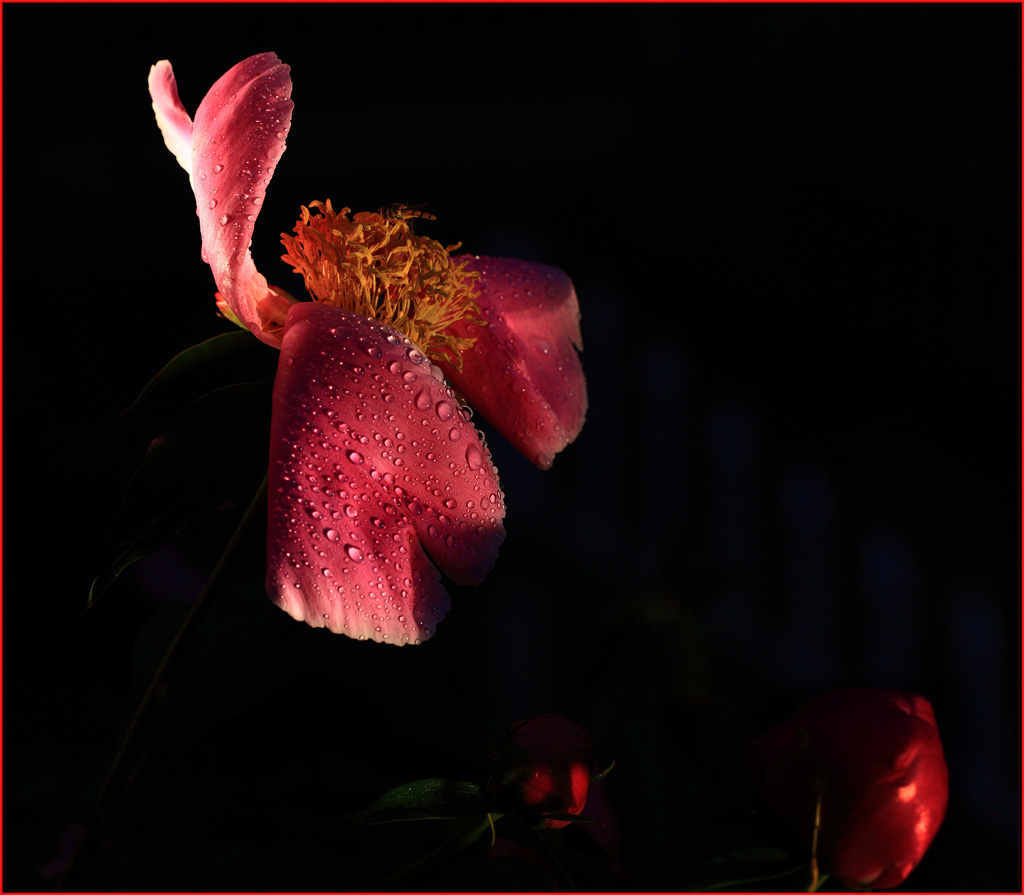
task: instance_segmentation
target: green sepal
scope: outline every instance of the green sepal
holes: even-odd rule
[[[452,820],[497,813],[497,807],[491,795],[477,783],[436,778],[429,778],[400,785],[381,796],[368,808],[350,816],[354,822],[362,824],[376,824],[402,821],[425,820]]]
[[[127,567],[140,558],[154,552],[174,537],[189,521],[204,512],[230,504],[232,486],[266,473],[273,382],[269,380],[235,384],[214,390],[190,404],[150,446],[143,463],[130,482],[107,537],[108,547],[101,554],[96,567],[103,570],[93,579],[87,604],[91,607]]]
[[[136,398],[120,415],[123,416],[135,410],[157,393],[187,374],[191,373],[211,364],[255,348],[259,344],[248,331],[238,332],[233,331],[215,336],[182,351],[173,358],[149,381]]]
[[[616,763],[614,759],[610,765],[591,778],[590,783],[594,783],[603,779],[608,775],[615,766]]]
[[[706,866],[698,878],[685,884],[684,890],[691,892],[724,891],[732,890],[749,891],[753,888],[759,891],[795,891],[806,890],[807,884],[794,888],[795,883],[783,886],[782,881],[798,875],[808,879],[809,868],[806,861],[796,860],[783,850],[769,847],[756,847],[735,850]],[[767,883],[779,880],[774,886],[762,886],[756,884]]]

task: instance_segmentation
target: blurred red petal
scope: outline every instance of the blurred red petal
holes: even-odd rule
[[[824,872],[850,884],[888,890],[900,884],[923,858],[945,816],[948,800],[948,771],[931,704],[918,694],[863,688],[831,692],[807,701],[785,722],[746,744],[745,753],[767,816],[774,818],[790,847],[800,851],[810,839],[816,801],[821,791],[821,822],[817,856]]]
[[[461,322],[454,327],[458,335],[477,338],[472,348],[464,352],[461,372],[444,364],[445,375],[478,411],[526,457],[542,469],[550,467],[556,454],[576,438],[583,424],[587,407],[586,385],[577,350],[582,348],[577,297],[569,276],[557,268],[532,262],[474,256],[456,256],[455,261],[467,261],[467,270],[480,272],[478,300],[487,328]]]
[[[503,536],[504,498],[486,448],[439,371],[408,339],[378,321],[313,303],[299,303],[289,311],[275,385],[270,459],[267,591],[273,600],[297,619],[353,637],[400,644],[427,640],[449,607],[449,600],[430,557],[457,583],[479,583],[492,568]]]

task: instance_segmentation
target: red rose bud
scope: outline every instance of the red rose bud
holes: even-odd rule
[[[944,818],[948,800],[948,772],[931,704],[917,694],[870,689],[851,689],[825,694],[802,705],[791,719],[745,744],[745,756],[758,790],[764,815],[776,822],[784,843],[798,856],[811,853],[817,809],[820,798],[820,823],[815,854],[821,871],[854,886],[885,890],[899,885],[920,862]]]
[[[511,807],[536,820],[539,825],[554,829],[566,827],[571,821],[551,818],[550,814],[579,815],[584,808],[593,771],[593,749],[589,736],[578,724],[560,715],[544,714],[514,725],[492,745],[492,768],[487,788]]]

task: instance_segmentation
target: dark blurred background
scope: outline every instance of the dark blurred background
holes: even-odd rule
[[[293,68],[294,126],[256,228],[252,252],[269,281],[302,293],[277,244],[303,204],[319,197],[357,210],[424,201],[439,220],[419,229],[472,252],[545,261],[571,273],[582,307],[590,411],[582,436],[541,473],[484,426],[508,498],[507,539],[495,570],[479,589],[451,586],[453,609],[430,644],[402,649],[350,641],[296,624],[263,596],[261,531],[253,533],[183,660],[145,742],[146,757],[107,839],[81,859],[73,886],[109,890],[336,890],[378,886],[380,875],[436,844],[432,827],[354,829],[346,817],[394,785],[425,776],[480,780],[495,727],[549,710],[580,720],[615,769],[605,782],[607,834],[597,845],[577,826],[556,835],[558,847],[581,858],[583,888],[676,889],[738,834],[728,818],[745,800],[739,745],[788,715],[805,698],[836,687],[866,685],[919,691],[933,701],[951,770],[951,806],[943,829],[906,890],[1017,890],[1020,883],[1020,401],[1020,6],[1004,5],[879,6],[71,5],[4,4],[4,889],[50,889],[67,861],[135,703],[250,498],[194,523],[171,545],[131,568],[92,611],[84,607],[97,556],[125,485],[165,421],[157,414],[118,418],[153,372],[179,350],[231,327],[216,316],[187,177],[162,145],[145,85],[151,63],[170,58],[190,113],[219,74],[246,56],[271,49]]]

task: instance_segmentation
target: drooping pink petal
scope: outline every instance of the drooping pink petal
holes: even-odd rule
[[[192,142],[193,122],[180,100],[171,64],[166,60],[162,60],[151,67],[149,78],[149,89],[157,121],[167,147],[192,178]]]
[[[275,167],[284,150],[293,108],[289,68],[270,52],[251,57],[234,66],[214,84],[201,103],[192,124],[189,164],[182,159],[188,116],[180,101],[169,62],[160,62],[150,73],[150,88],[156,114],[167,145],[190,174],[199,216],[204,258],[211,266],[220,294],[235,315],[259,339],[278,348],[289,300],[271,287],[255,267],[249,249],[256,220]]]
[[[531,262],[475,256],[457,256],[455,261],[467,260],[467,270],[480,272],[478,302],[488,327],[481,327],[463,322],[455,326],[456,334],[477,337],[474,346],[464,353],[461,372],[446,364],[442,367],[451,382],[487,420],[525,456],[541,468],[550,468],[555,455],[576,437],[582,427],[587,407],[586,385],[577,350],[582,348],[579,307],[571,279],[558,268]]]
[[[289,310],[275,385],[270,455],[267,593],[296,619],[357,638],[400,644],[427,640],[449,607],[449,598],[428,555],[457,583],[479,583],[493,566],[503,537],[504,498],[488,452],[437,368],[407,339],[376,320],[314,303],[298,303]]]

